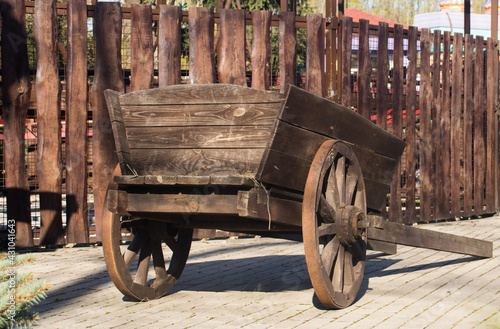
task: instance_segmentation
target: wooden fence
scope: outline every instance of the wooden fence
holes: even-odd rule
[[[397,26],[390,30],[386,25],[370,26],[366,20],[354,25],[346,16],[339,26],[335,17],[325,20],[320,13],[299,17],[288,11],[273,17],[270,12],[256,11],[249,14],[241,10],[224,9],[217,12],[207,8],[191,8],[186,12],[175,6],[161,6],[158,10],[142,4],[122,9],[119,3],[99,2],[94,6],[87,6],[84,0],[69,0],[67,5],[46,1],[35,1],[37,57],[36,91],[38,118],[38,164],[41,217],[40,244],[83,243],[90,241],[86,189],[86,148],[87,88],[86,17],[94,16],[95,71],[90,98],[92,103],[93,185],[96,236],[100,240],[100,220],[107,185],[117,162],[109,117],[102,94],[106,88],[125,92],[121,53],[122,19],[131,19],[132,29],[131,66],[131,90],[153,87],[155,42],[152,29],[154,20],[158,25],[158,84],[162,86],[181,83],[181,21],[189,27],[189,83],[233,83],[266,90],[271,87],[270,54],[270,26],[279,26],[279,77],[281,90],[288,84],[296,84],[297,27],[307,29],[306,89],[340,102],[406,140],[408,146],[401,164],[401,174],[395,177],[389,203],[390,220],[410,223],[493,213],[498,210],[498,46],[496,41],[445,34]],[[7,37],[2,37],[2,75],[6,186],[8,218],[16,220],[18,246],[33,246],[33,239],[25,174],[24,149],[13,145],[22,144],[30,84],[24,49],[11,47]],[[60,107],[60,79],[56,66],[57,48],[54,31],[58,12],[68,16],[68,35],[66,81],[66,191],[62,190]],[[23,35],[25,7],[15,0],[7,0],[2,12],[3,22],[2,35]],[[67,201],[67,223],[64,231],[61,218],[61,197],[64,191]],[[376,38],[379,46],[375,58],[370,49],[369,38]],[[352,49],[353,38],[359,38],[358,52]],[[247,37],[249,24],[253,27],[251,43]],[[394,43],[393,54],[389,56],[389,42]],[[248,60],[251,64],[251,81],[247,73]]]

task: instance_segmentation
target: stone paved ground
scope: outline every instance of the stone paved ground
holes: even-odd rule
[[[34,308],[40,315],[39,328],[219,328],[384,328],[500,328],[500,216],[475,220],[468,220],[425,225],[423,229],[429,229],[488,240],[494,242],[494,258],[482,259],[443,252],[400,246],[397,255],[386,255],[369,251],[363,284],[356,303],[347,309],[330,311],[323,309],[313,297],[313,290],[309,280],[301,243],[265,238],[243,238],[193,242],[192,251],[183,275],[170,294],[158,300],[147,302],[135,302],[125,299],[112,283],[107,274],[101,247],[83,247],[48,250],[34,253],[37,259],[34,265],[24,268],[35,273],[36,278],[45,280],[53,285],[48,298]]]

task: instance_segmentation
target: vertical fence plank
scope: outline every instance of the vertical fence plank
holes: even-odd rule
[[[251,58],[252,66],[252,88],[264,90],[268,90],[270,83],[270,60],[271,48],[270,31],[272,15],[271,11],[252,11],[253,33],[253,37]]]
[[[369,120],[371,119],[370,106],[370,99],[371,91],[370,87],[371,83],[371,65],[370,61],[369,38],[369,20],[359,19],[359,38],[358,67],[358,76],[357,81],[358,87],[357,100],[358,98],[357,105],[358,113]]]
[[[387,127],[388,92],[387,88],[389,71],[388,62],[388,24],[384,22],[379,22],[379,28],[377,58],[377,80],[376,84],[377,110],[377,117],[376,121],[377,125],[384,129],[388,128]]]
[[[485,133],[484,120],[485,114],[484,97],[485,93],[484,84],[485,73],[484,62],[484,41],[482,37],[478,36],[475,41],[474,91],[474,141],[473,145],[474,149],[474,213],[478,215],[483,213],[484,200],[486,163],[485,140]]]
[[[146,5],[132,4],[131,8],[132,14],[131,22],[132,26],[131,45],[131,90],[134,91],[151,88],[153,83],[154,71],[154,51],[152,25],[152,10],[150,5]]]
[[[245,10],[224,9],[220,11],[220,49],[218,63],[218,74],[220,83],[228,83],[246,86],[245,45],[246,36],[245,27]]]
[[[496,100],[496,90],[498,87],[498,76],[494,71],[496,67],[497,69],[496,62],[498,62],[498,51],[496,45],[496,40],[488,38],[487,45],[487,85],[486,124],[486,152],[487,156],[486,173],[486,213],[492,213],[496,211],[495,207],[496,183],[497,178],[495,174],[497,162],[498,152],[495,141],[498,137],[495,121],[498,120],[496,110],[497,101]]]
[[[420,112],[420,142],[419,146],[420,156],[420,221],[430,221],[432,217],[432,182],[431,178],[432,166],[432,137],[431,120],[432,98],[431,71],[430,63],[432,38],[429,29],[422,29],[420,43],[421,52],[420,71],[420,94],[419,98]]]
[[[25,168],[25,143],[24,139],[25,129],[25,124],[31,89],[26,38],[25,5],[23,1],[13,0],[4,0],[0,8],[2,16],[1,60],[2,64],[2,98],[4,126],[3,130],[4,136],[5,190],[7,198],[7,211],[8,225],[15,223],[17,247],[28,247],[33,246],[33,237],[31,223],[29,188]]]
[[[284,92],[288,84],[296,85],[296,60],[297,44],[295,24],[295,12],[281,12],[279,15],[279,53],[280,75],[280,92]]]
[[[338,25],[337,27],[336,6],[337,4],[335,0],[327,0],[325,5],[326,9],[326,30],[325,34],[326,46],[326,53],[325,60],[326,58],[325,78],[326,98],[339,102],[340,100],[340,86],[337,86],[337,71],[340,71],[340,62],[339,65],[339,69],[337,69],[337,58],[342,57],[337,55],[337,44],[340,49],[343,41],[341,34],[337,42]]]
[[[342,82],[341,103],[342,105],[351,108],[351,95],[352,91],[351,86],[352,81],[351,78],[351,65],[352,43],[352,32],[353,28],[352,19],[353,18],[344,16],[342,22],[342,68],[341,66],[342,74]]]
[[[472,209],[473,177],[472,130],[474,117],[473,116],[474,107],[473,92],[473,55],[474,41],[472,35],[465,35],[464,73],[464,103],[463,118],[464,122],[463,141],[464,148],[463,149],[463,184],[464,188],[463,201],[463,217],[469,217],[472,215]]]
[[[392,131],[395,136],[402,139],[403,123],[403,91],[404,71],[403,60],[404,56],[403,39],[403,26],[398,24],[394,25],[394,61],[392,87],[392,97],[393,101],[392,112]],[[401,165],[399,164],[392,181],[391,190],[389,212],[389,220],[393,222],[402,222],[401,187]]]
[[[87,9],[85,0],[68,0],[68,59],[66,69],[67,84],[66,89],[66,194],[67,216],[67,243],[89,243],[89,230],[87,200],[87,127],[86,123],[87,119]]]
[[[107,89],[112,89],[117,91],[124,92],[124,85],[121,61],[121,41],[122,19],[121,6],[119,2],[97,2],[94,23],[94,35],[96,46],[94,82],[92,88],[93,130],[93,179],[94,207],[96,226],[96,240],[101,242],[101,223],[104,206],[105,194],[117,162],[116,153],[109,115],[103,93]]]
[[[442,198],[436,202],[440,204],[441,212],[441,218],[446,219],[450,217],[451,203],[450,204],[451,186],[451,182],[449,178],[451,174],[450,169],[451,154],[450,145],[450,130],[451,124],[450,117],[451,95],[450,91],[451,85],[450,80],[451,74],[450,70],[451,46],[451,36],[450,32],[446,31],[443,37],[443,54],[442,79],[442,104],[440,124],[440,140],[441,144],[440,155],[441,171],[438,175],[443,178],[442,184]]]
[[[188,20],[189,28],[189,68],[190,83],[202,84],[205,83],[215,83],[214,47],[214,19],[213,10],[209,8],[202,8],[190,7]]]
[[[178,6],[164,5],[160,6],[158,46],[158,81],[160,87],[179,84],[181,83],[181,33],[182,11],[182,7]]]
[[[443,216],[443,206],[440,201],[443,197],[443,177],[438,174],[442,172],[441,151],[442,153],[440,124],[442,107],[441,90],[441,34],[439,30],[433,32],[434,37],[433,50],[433,55],[432,78],[433,84],[432,123],[432,138],[433,142],[432,146],[433,162],[433,170],[432,185],[434,189],[433,204],[434,209],[433,216],[434,221],[443,218],[448,218]]]
[[[324,69],[325,55],[324,51],[325,47],[325,32],[322,14],[307,14],[307,30],[306,61],[306,90],[317,95],[324,97],[325,95],[325,73]]]
[[[64,244],[64,234],[62,226],[62,166],[61,159],[62,149],[61,145],[60,86],[58,67],[57,40],[57,17],[55,0],[40,0],[35,3],[35,10],[36,14],[34,20],[37,57],[36,91],[37,99],[37,118],[38,122],[37,139],[37,171],[40,194],[40,212],[41,216],[40,245]]]
[[[461,124],[462,106],[462,99],[463,77],[462,68],[463,48],[463,38],[462,34],[455,33],[454,36],[452,62],[452,77],[451,116],[451,129],[450,133],[451,141],[451,204],[452,216],[457,217],[461,217],[461,205],[460,201],[461,185],[461,163],[460,150],[463,137]]]
[[[416,159],[417,155],[416,150],[416,104],[417,100],[416,89],[417,67],[416,68],[417,52],[417,27],[409,27],[408,36],[408,59],[409,63],[408,67],[406,83],[407,90],[406,107],[406,140],[407,144],[406,151],[406,200],[405,223],[411,223],[416,221],[415,192],[415,181]]]

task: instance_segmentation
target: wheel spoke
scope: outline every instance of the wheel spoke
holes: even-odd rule
[[[144,245],[146,241],[147,237],[146,231],[141,229],[139,229],[134,236],[134,237],[131,243],[123,255],[126,266],[128,268],[136,257],[139,252]]]
[[[321,238],[326,236],[330,236],[335,234],[336,232],[336,224],[334,223],[330,223],[326,224],[322,224],[322,225],[318,227],[318,237]]]
[[[339,248],[340,244],[339,240],[336,237],[326,244],[321,255],[321,259],[324,267],[326,271],[329,276],[331,275],[335,258]]]
[[[136,275],[134,282],[140,285],[145,286],[146,286],[151,257],[151,243],[149,240],[140,251],[139,256],[139,262]]]
[[[320,197],[319,208],[319,213],[324,222],[329,223],[330,223],[334,222],[335,218],[335,212],[334,208],[330,205],[323,194],[322,193]]]
[[[164,235],[163,238],[163,240],[173,253],[175,253],[182,252],[182,248],[179,244],[174,238],[169,235]]]
[[[350,287],[352,287],[355,281],[355,275],[353,265],[352,255],[348,252],[345,252],[344,257],[344,291],[348,291]]]
[[[341,156],[338,160],[337,165],[335,170],[336,184],[338,188],[339,197],[340,203],[342,206],[346,204],[346,188],[345,184],[346,166],[346,160],[345,156]]]
[[[355,204],[354,203],[354,198],[356,193],[356,189],[358,184],[358,180],[359,176],[355,174],[348,174],[346,178],[346,204],[351,205]]]
[[[349,249],[350,253],[351,252],[354,259],[359,261],[360,260],[365,260],[365,255],[366,249],[364,246],[364,242],[363,240],[359,240],[359,241],[352,245]]]
[[[167,274],[165,266],[165,262],[163,253],[161,245],[161,241],[155,241],[153,242],[152,251],[153,263],[155,270],[156,275],[156,279],[155,281],[161,282],[166,280],[167,278]]]
[[[335,262],[333,275],[332,282],[334,291],[339,292],[343,292],[344,270],[344,259],[345,249],[341,244],[338,249],[338,252],[336,258],[336,262]]]

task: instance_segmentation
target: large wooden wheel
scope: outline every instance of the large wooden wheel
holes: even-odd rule
[[[353,303],[361,285],[364,271],[366,254],[366,228],[368,223],[365,219],[366,209],[366,200],[364,183],[360,167],[354,152],[348,145],[339,141],[331,140],[323,143],[317,152],[310,168],[304,193],[302,216],[302,225],[304,246],[307,265],[310,277],[317,297],[325,307],[336,309],[345,308]]]
[[[102,224],[102,240],[105,259],[108,272],[115,286],[126,296],[132,299],[143,301],[158,298],[166,294],[174,285],[181,274],[187,261],[192,239],[192,229],[176,229],[163,222],[141,219],[133,219],[114,214],[105,209]],[[135,234],[132,241],[123,255],[120,248],[121,234],[121,227],[128,227]],[[171,255],[167,270],[162,247],[162,240],[170,249]],[[153,263],[155,276],[149,277],[151,258]],[[133,261],[138,257],[137,266]]]

